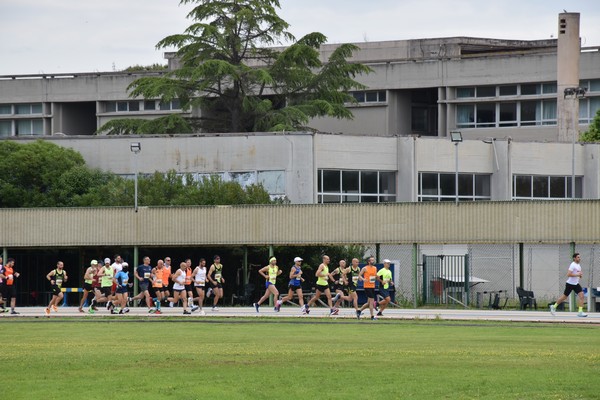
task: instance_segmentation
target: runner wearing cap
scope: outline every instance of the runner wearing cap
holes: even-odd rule
[[[390,265],[391,261],[388,259],[383,260],[384,267],[377,272],[377,279],[379,282],[379,295],[384,299],[379,302],[379,311],[376,316],[381,316],[387,305],[391,302],[391,298],[389,292],[390,286],[393,286],[392,273],[390,270]]]
[[[84,312],[83,307],[87,299],[89,305],[94,297],[93,282],[94,276],[97,272],[98,266],[98,260],[92,260],[89,267],[86,270],[84,274],[83,293],[78,310],[80,312]]]
[[[294,291],[296,292],[301,310],[302,314],[306,314],[308,313],[305,305],[301,285],[304,280],[302,277],[302,271],[301,267],[303,259],[299,257],[295,257],[294,261],[294,265],[291,267],[289,275],[290,280],[288,286],[288,294],[277,302],[276,308],[278,312],[281,306],[284,302],[292,300],[294,296]]]
[[[121,266],[121,270],[116,273],[113,277],[113,282],[116,286],[116,296],[115,303],[117,306],[111,310],[111,314],[123,314],[129,312],[129,309],[127,308],[128,298],[129,279],[128,268],[128,264],[124,262]]]
[[[61,290],[62,284],[67,281],[68,278],[62,261],[58,261],[55,269],[49,272],[46,277],[50,282],[52,290],[52,296],[51,300],[49,304],[45,310],[45,314],[49,316],[51,308],[54,312],[58,311],[57,305],[63,298],[63,294]]]
[[[92,312],[94,307],[96,303],[102,303],[106,302],[107,309],[112,310],[112,302],[113,299],[112,292],[114,271],[111,267],[111,262],[110,258],[104,258],[104,266],[100,268],[98,275],[100,279],[100,291],[96,293],[94,298],[90,307],[90,312]]]
[[[269,298],[270,294],[274,294],[274,299],[279,299],[279,293],[276,287],[276,282],[277,276],[281,274],[282,272],[276,264],[277,261],[275,257],[271,257],[269,260],[269,265],[262,268],[257,272],[265,278],[265,292],[258,302],[253,304],[257,312],[259,312],[259,307],[265,300]],[[274,310],[279,311],[279,307],[277,305]]]

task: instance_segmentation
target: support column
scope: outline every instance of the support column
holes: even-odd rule
[[[133,279],[134,283],[133,288],[133,293],[134,297],[138,295],[138,280],[135,274],[135,270],[139,264],[139,251],[138,246],[134,246],[133,257],[133,265],[130,269],[130,273],[133,274]]]
[[[418,303],[418,244],[413,242],[412,249],[412,265],[413,275],[412,279],[413,287],[413,307],[417,309]]]

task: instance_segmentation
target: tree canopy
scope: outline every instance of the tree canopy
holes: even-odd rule
[[[134,181],[111,173],[89,168],[80,154],[74,150],[61,147],[48,141],[39,140],[28,144],[21,144],[11,141],[0,141],[0,186],[0,207],[5,208],[32,207],[78,207],[101,206],[132,206],[134,202]],[[263,204],[272,203],[269,195],[261,185],[253,185],[243,188],[236,182],[224,182],[218,177],[212,177],[197,181],[190,175],[177,174],[174,170],[166,173],[156,172],[148,176],[140,176],[138,184],[138,205],[143,206]]]
[[[355,101],[348,91],[365,87],[354,79],[357,75],[371,72],[369,68],[359,63],[349,63],[348,58],[359,48],[350,44],[341,44],[334,49],[325,62],[321,61],[319,49],[327,40],[322,33],[311,33],[297,40],[288,30],[289,24],[278,16],[276,10],[281,7],[279,0],[180,0],[182,5],[195,4],[187,17],[194,21],[183,33],[169,36],[161,40],[156,47],[160,49],[176,47],[180,67],[159,76],[143,77],[134,81],[129,87],[131,97],[160,98],[163,102],[178,98],[183,110],[201,109],[201,116],[193,120],[195,128],[210,132],[239,132],[293,130],[306,129],[311,118],[326,116],[338,118],[352,118],[352,114],[344,104]],[[286,47],[271,47],[289,42],[293,43]]]
[[[600,142],[600,110],[598,110],[594,118],[587,131],[580,135],[580,142]]]

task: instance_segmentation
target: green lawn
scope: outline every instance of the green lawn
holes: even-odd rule
[[[489,399],[600,399],[600,327],[551,324],[450,323],[439,321],[354,321],[209,319],[196,322],[166,319],[160,321],[108,320],[86,321],[76,320],[31,321],[15,320],[0,322],[2,381],[0,399],[238,399],[455,399],[483,398]]]

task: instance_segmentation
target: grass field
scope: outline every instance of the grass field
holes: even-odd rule
[[[1,321],[0,326],[2,380],[0,399],[326,399],[527,399],[600,399],[600,327],[550,324],[451,323],[439,321],[351,321],[283,320],[204,319],[200,322],[176,320],[146,321],[101,320]]]

